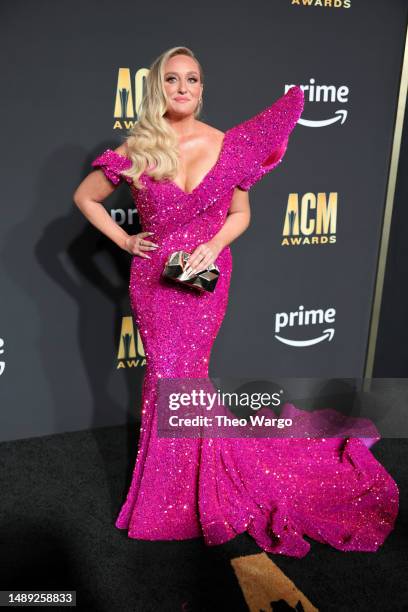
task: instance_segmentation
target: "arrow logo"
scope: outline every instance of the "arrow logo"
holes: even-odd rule
[[[277,335],[274,337],[286,345],[301,347],[314,345],[324,341],[327,339],[329,342],[333,339],[335,331],[334,328],[329,328],[323,331],[325,332],[319,337],[308,340],[291,340]]]

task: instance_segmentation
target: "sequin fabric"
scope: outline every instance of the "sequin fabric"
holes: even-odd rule
[[[171,180],[154,181],[146,172],[139,177],[146,189],[138,190],[129,182],[143,231],[153,231],[151,238],[160,248],[149,252],[151,259],[132,257],[129,288],[132,311],[144,345],[147,362],[143,384],[141,426],[136,462],[127,496],[116,521],[116,527],[127,530],[129,538],[149,540],[179,540],[203,536],[206,545],[220,545],[246,530],[265,551],[297,557],[305,556],[311,547],[304,535],[344,551],[376,551],[393,528],[398,511],[398,489],[396,483],[368,449],[376,441],[357,437],[343,438],[244,439],[236,438],[162,438],[157,436],[157,382],[159,378],[208,378],[210,353],[226,311],[232,266],[230,246],[221,251],[215,263],[219,266],[220,276],[214,293],[200,293],[162,278],[161,273],[168,255],[175,250],[191,251],[199,244],[210,240],[224,224],[235,186],[247,190],[281,162],[287,148],[289,136],[303,111],[304,93],[296,85],[264,110],[226,131],[217,162],[195,188],[188,194]],[[107,148],[91,165],[101,168],[114,185],[125,179],[120,173],[131,165],[129,159]],[[282,416],[298,409],[289,403],[283,407]]]

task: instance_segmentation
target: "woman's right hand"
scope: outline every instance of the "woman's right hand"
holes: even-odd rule
[[[147,258],[152,259],[149,255],[145,254],[144,251],[154,250],[160,246],[148,240],[146,240],[146,236],[153,234],[155,232],[140,232],[140,233],[133,235],[128,236],[125,241],[124,249],[130,254],[139,256],[143,258]]]

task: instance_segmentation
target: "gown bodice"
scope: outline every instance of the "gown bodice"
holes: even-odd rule
[[[132,179],[122,174],[123,170],[130,168],[132,164],[130,159],[108,148],[92,162],[92,167],[100,167],[110,181],[116,185],[123,180],[129,183],[134,201],[139,214],[142,231],[154,231],[156,236],[162,238],[171,233],[181,231],[189,224],[211,227],[212,233],[216,233],[222,226],[225,221],[235,187],[247,190],[281,162],[286,151],[289,137],[303,110],[304,96],[302,89],[298,86],[293,86],[275,102],[248,119],[232,127],[225,132],[220,152],[216,162],[196,187],[190,192],[183,191],[174,181],[167,179],[156,181],[145,171],[139,176],[144,189],[135,189]]]

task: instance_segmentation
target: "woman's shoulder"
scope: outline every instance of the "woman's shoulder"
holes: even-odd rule
[[[199,122],[199,126],[197,132],[197,136],[207,143],[209,145],[214,145],[216,146],[221,144],[224,138],[225,134],[224,132],[215,127],[200,121]]]
[[[107,148],[101,153],[99,155],[95,162],[101,158],[105,160],[115,159],[120,160],[121,158],[122,163],[128,162],[131,163],[131,159],[128,145],[126,140],[125,142],[115,148]]]
[[[132,166],[132,162],[130,158],[126,141],[119,146],[113,149],[109,148],[105,149],[97,158],[92,161],[91,166],[95,168],[100,168],[105,174],[114,184],[118,184],[122,179],[122,171],[127,170]],[[132,179],[129,177],[125,176],[126,182],[131,183]]]
[[[114,149],[113,150],[116,154],[129,159],[130,161],[130,156],[129,149],[127,141],[121,144],[121,145]]]

